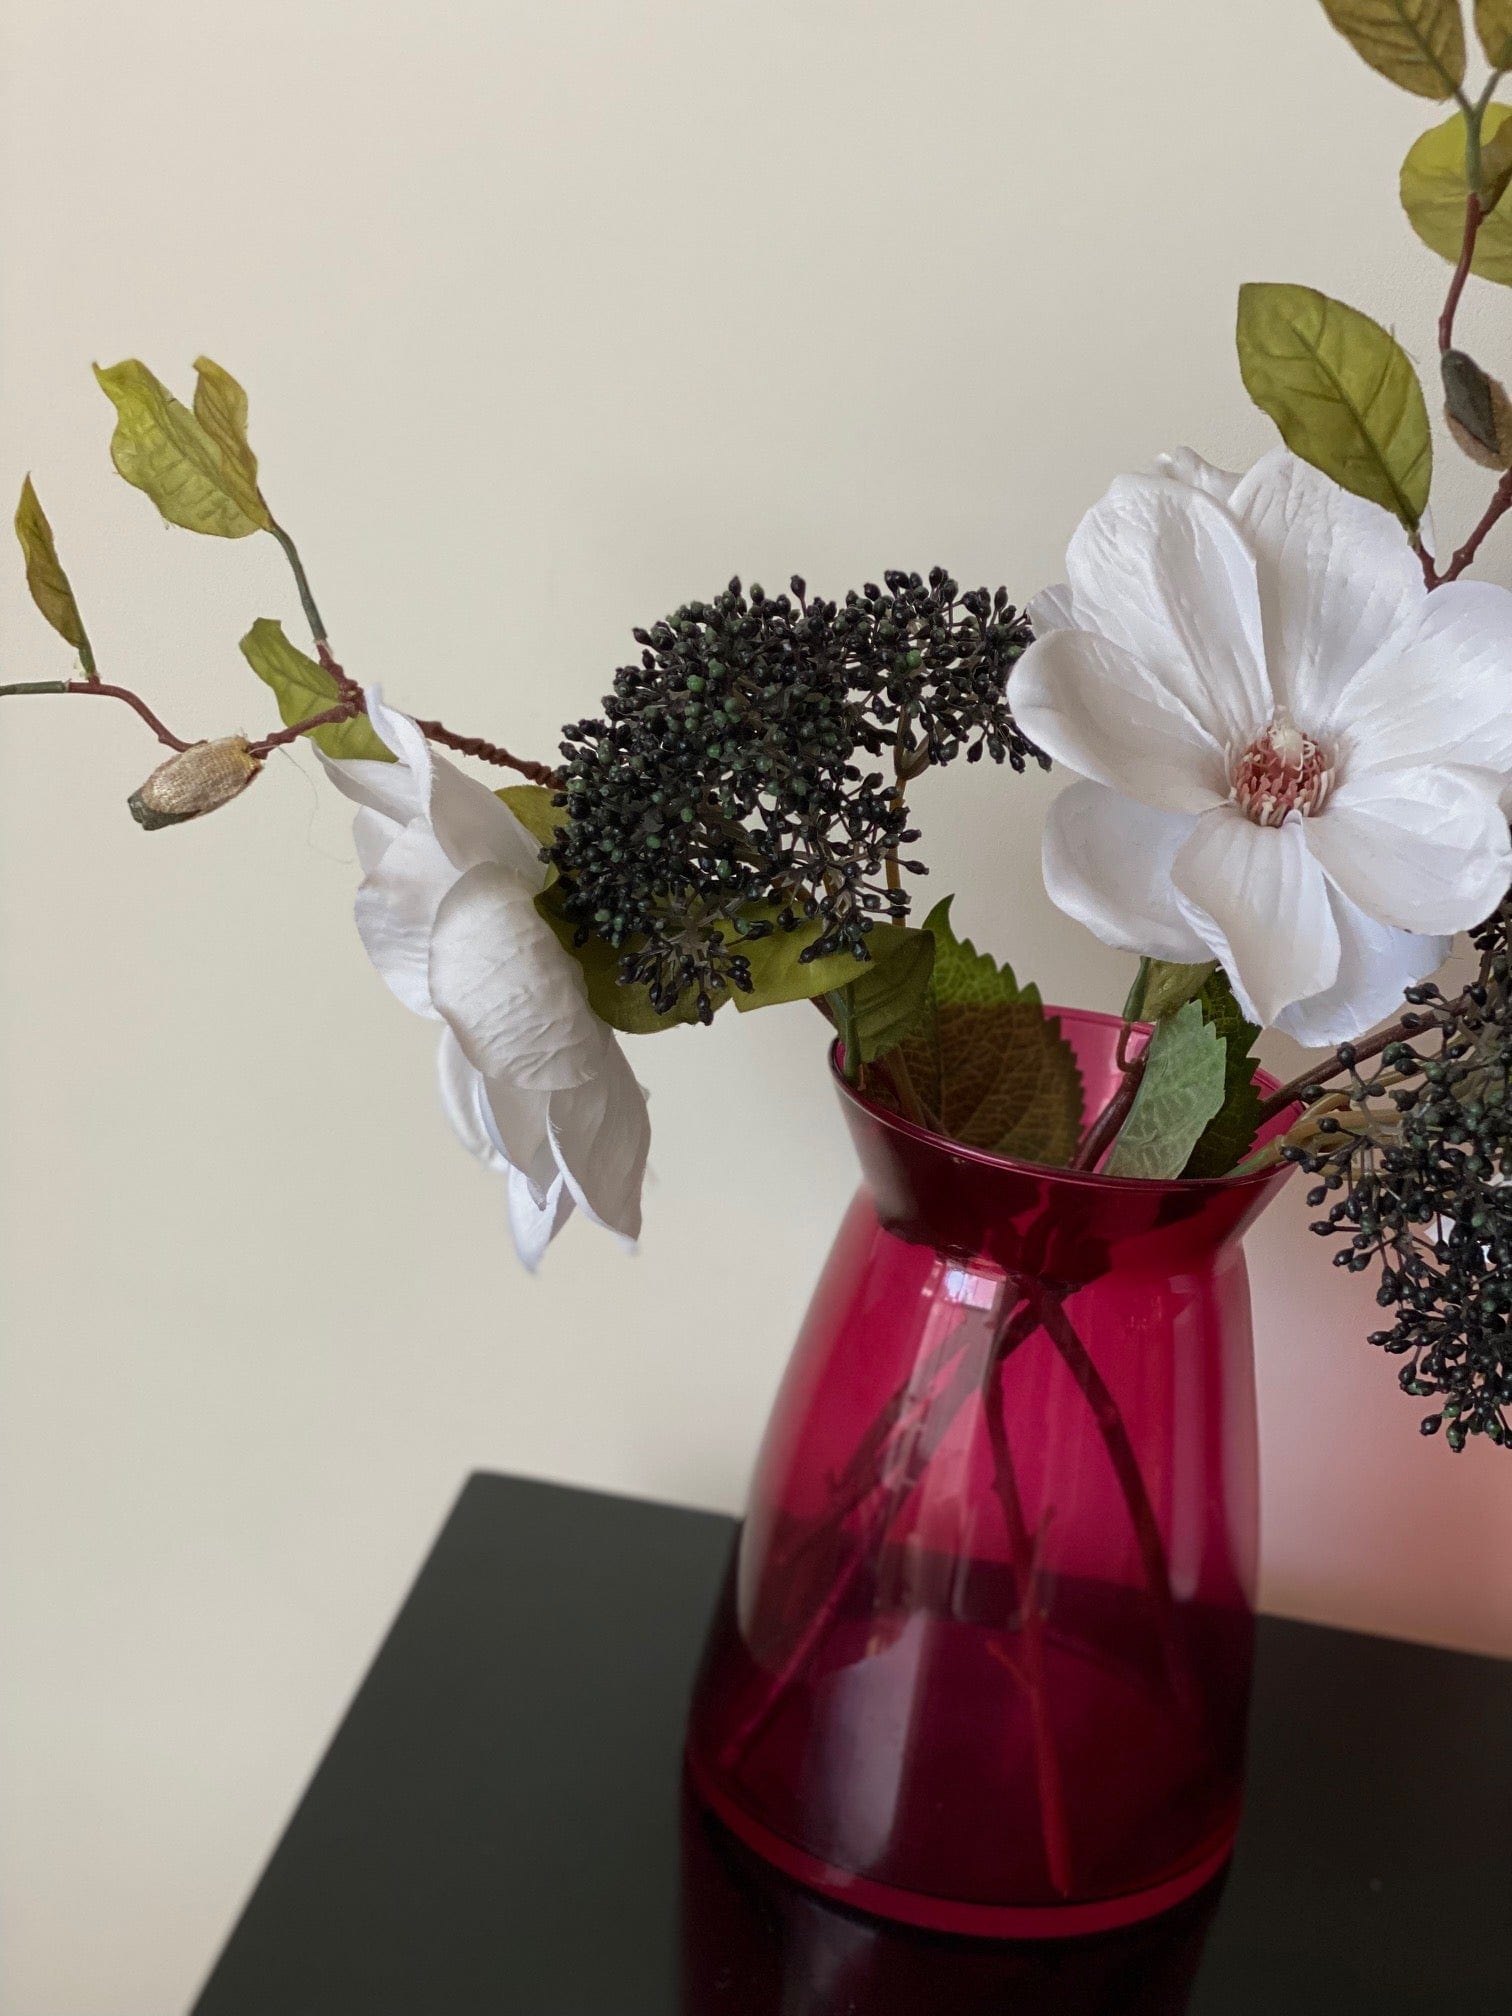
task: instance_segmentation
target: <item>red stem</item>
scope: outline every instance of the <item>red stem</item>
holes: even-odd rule
[[[92,679],[25,682],[0,687],[0,695],[30,693],[94,695],[122,701],[134,710],[164,746],[181,753],[193,745],[174,735],[137,694],[130,689]]]
[[[1125,1066],[1115,1092],[1089,1128],[1069,1166],[1073,1170],[1088,1172],[1095,1171],[1128,1117],[1145,1071],[1146,1055],[1142,1053]]]
[[[1465,219],[1461,250],[1438,325],[1438,340],[1441,354],[1453,348],[1453,326],[1456,312],[1470,272],[1479,228],[1485,214],[1477,194],[1472,192],[1467,195]]]
[[[1485,513],[1463,546],[1456,551],[1441,578],[1445,582],[1456,580],[1471,563],[1486,536],[1512,504],[1512,470],[1509,470],[1500,480]]]

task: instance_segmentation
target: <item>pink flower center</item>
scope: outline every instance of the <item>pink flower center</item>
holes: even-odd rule
[[[1279,827],[1293,810],[1304,817],[1316,814],[1327,799],[1335,778],[1329,755],[1311,736],[1298,729],[1283,710],[1278,712],[1264,732],[1231,764],[1230,777],[1233,800],[1248,818],[1262,826]]]

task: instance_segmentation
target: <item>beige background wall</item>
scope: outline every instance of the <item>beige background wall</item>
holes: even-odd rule
[[[4,225],[2,492],[34,469],[107,666],[191,734],[269,723],[234,643],[254,615],[298,615],[276,548],[171,535],[107,466],[108,410],[87,365],[138,352],[181,384],[204,348],[248,382],[270,498],[299,535],[345,662],[398,700],[549,754],[558,722],[591,708],[640,623],[730,574],[842,588],[890,564],[951,568],[1026,593],[1057,573],[1066,533],[1111,474],[1181,441],[1235,461],[1267,445],[1231,359],[1233,290],[1247,275],[1321,283],[1392,321],[1421,355],[1445,275],[1394,210],[1395,166],[1429,109],[1366,74],[1307,1],[758,0],[434,0],[430,6],[8,0],[1,136]],[[185,2003],[466,1470],[484,1464],[732,1508],[791,1335],[852,1178],[812,1019],[799,1009],[643,1043],[636,1061],[654,1093],[656,1181],[638,1261],[578,1224],[532,1282],[508,1252],[499,1191],[454,1147],[432,1099],[431,1032],[402,1014],[369,972],[349,923],[354,867],[345,817],[302,758],[284,757],[234,811],[178,833],[139,835],[122,802],[156,757],[124,709],[12,700],[0,731],[3,1659],[0,2016],[155,2016]],[[1512,1653],[1512,1464],[1423,1443],[1387,1364],[1362,1343],[1369,1301],[1329,1267],[1296,1195],[1253,1237],[1266,1457],[1266,1598],[1278,1610]],[[1037,882],[1038,825],[1051,787],[980,767],[921,795],[936,893],[958,890],[957,918],[1062,999],[1116,1006],[1127,969],[1050,910]],[[4,677],[58,674],[62,652],[24,603],[5,564]],[[1508,359],[1503,294],[1465,317],[1488,362]],[[1467,525],[1480,492],[1455,466],[1437,504],[1447,527]],[[1512,580],[1512,535],[1500,536],[1491,567]]]

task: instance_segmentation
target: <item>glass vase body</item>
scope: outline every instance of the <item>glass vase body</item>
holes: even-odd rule
[[[866,1911],[944,1932],[1055,1938],[1132,1924],[1191,1895],[1225,1863],[1241,1805],[1258,1543],[1257,1456],[1249,1299],[1241,1236],[1289,1171],[1207,1181],[1136,1182],[1006,1161],[937,1137],[872,1105],[836,1077],[864,1176],[817,1289],[761,1448],[741,1536],[694,1692],[687,1757],[695,1791],[748,1845],[797,1879]],[[1057,1010],[1082,1069],[1088,1114],[1100,1110],[1117,1081],[1115,1018]]]

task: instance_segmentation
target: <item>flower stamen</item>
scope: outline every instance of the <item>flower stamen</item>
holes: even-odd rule
[[[1333,765],[1323,747],[1293,723],[1285,710],[1279,710],[1263,733],[1248,745],[1231,765],[1230,780],[1233,801],[1250,820],[1262,826],[1279,827],[1293,811],[1306,818],[1320,811],[1336,780]]]

